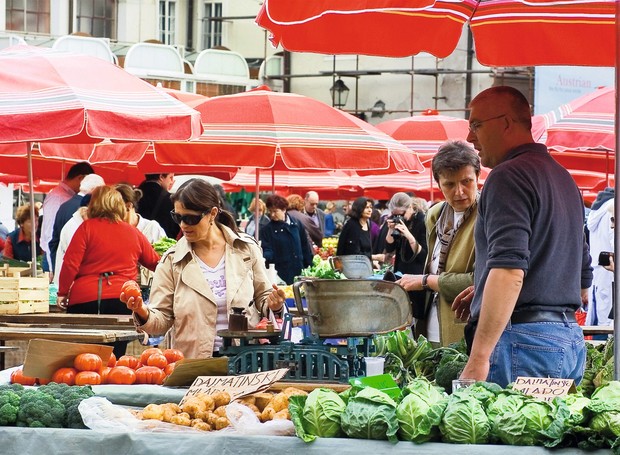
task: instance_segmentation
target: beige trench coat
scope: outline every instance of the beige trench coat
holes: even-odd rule
[[[148,320],[143,324],[136,320],[136,328],[153,336],[164,335],[172,326],[174,343],[173,347],[181,350],[187,358],[206,358],[212,356],[216,331],[217,309],[215,297],[191,251],[191,245],[182,237],[177,244],[165,253],[156,269],[151,289]],[[217,224],[223,232],[227,244],[225,253],[226,303],[230,314],[232,306],[245,308],[250,327],[256,325],[268,312],[267,298],[272,289],[267,274],[261,250],[254,240],[243,233],[241,237],[225,226]],[[253,305],[249,306],[250,301],[254,301]]]

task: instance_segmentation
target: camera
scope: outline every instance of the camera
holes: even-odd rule
[[[387,220],[395,224],[403,223],[404,225],[404,219],[402,215],[395,215],[391,218]],[[392,232],[392,237],[395,239],[400,237],[401,236],[401,232],[395,229]]]
[[[602,251],[599,255],[598,261],[598,265],[605,266],[609,266],[610,264],[610,257],[614,257],[614,253],[610,252]]]

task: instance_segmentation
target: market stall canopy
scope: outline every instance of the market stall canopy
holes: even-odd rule
[[[437,0],[433,2],[388,2],[380,1],[358,2],[358,8],[341,7],[342,1],[328,0],[320,2],[279,0],[265,0],[256,20],[257,24],[271,32],[271,42],[290,51],[332,54],[357,54],[396,57],[403,57],[428,52],[439,58],[447,57],[454,51],[461,36],[463,25],[470,22],[475,44],[478,61],[484,65],[503,66],[528,66],[557,64],[570,65],[615,66],[615,0],[558,0],[525,2],[521,0]]]
[[[0,142],[63,142],[92,143],[107,139],[119,141],[188,140],[199,136],[201,132],[200,114],[183,103],[113,64],[95,57],[30,46],[16,46],[0,51]]]
[[[348,170],[382,172],[419,172],[424,168],[417,156],[400,143],[371,125],[352,115],[314,99],[297,94],[273,92],[264,86],[254,90],[237,94],[210,98],[194,108],[201,113],[204,133],[196,140],[185,143],[160,141],[155,143],[155,158],[159,163],[185,165],[222,166],[243,166],[264,169],[277,168],[295,170]]]

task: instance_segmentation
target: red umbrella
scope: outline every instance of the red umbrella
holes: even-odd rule
[[[188,140],[200,135],[201,129],[199,113],[147,83],[112,64],[96,57],[28,46],[17,46],[0,51],[0,143],[64,142],[85,143],[96,143],[106,139],[121,141]],[[26,150],[29,157],[29,182],[34,181],[30,150],[28,146]],[[31,192],[31,215],[34,220],[34,200]],[[36,274],[36,261],[33,257],[33,275]],[[36,251],[33,238],[33,256]]]
[[[186,143],[155,142],[155,158],[159,163],[189,165],[222,166],[244,166],[262,169],[278,168],[296,170],[354,170],[358,171],[381,170],[385,172],[405,171],[418,172],[424,169],[418,158],[403,145],[371,125],[351,115],[312,98],[290,93],[279,93],[262,87],[248,92],[210,98],[194,108],[201,113],[204,132],[197,140]]]
[[[414,2],[413,9],[398,8],[397,2],[383,7],[377,1],[374,8],[341,11],[338,7],[341,2],[337,0],[318,2],[279,0],[265,0],[256,20],[259,25],[271,32],[273,45],[280,44],[289,51],[334,54],[356,54],[401,57],[427,52],[441,58],[448,56],[456,47],[460,38],[463,25],[470,20],[478,60],[483,64],[497,66],[532,66],[545,64],[615,66],[615,0],[530,1],[510,0],[438,0],[424,9],[422,2]]]
[[[602,87],[561,106],[556,110],[548,114],[551,118],[551,123],[547,131],[546,143],[549,148],[560,151],[565,150],[614,150],[616,143],[614,125],[616,102],[615,89],[611,87]]]

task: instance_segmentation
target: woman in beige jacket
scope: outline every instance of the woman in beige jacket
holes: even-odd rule
[[[228,328],[228,317],[233,307],[244,309],[251,327],[271,310],[277,313],[283,311],[285,295],[283,290],[279,290],[269,282],[261,250],[252,238],[244,234],[239,234],[234,221],[229,213],[222,210],[221,202],[213,186],[204,180],[192,179],[183,184],[172,197],[175,209],[171,214],[174,220],[180,225],[183,235],[176,245],[165,253],[157,267],[151,289],[149,307],[140,300],[128,299],[127,306],[134,311],[137,329],[152,336],[163,335],[172,327],[173,347],[181,350],[187,358],[210,358],[222,343],[216,332]]]

